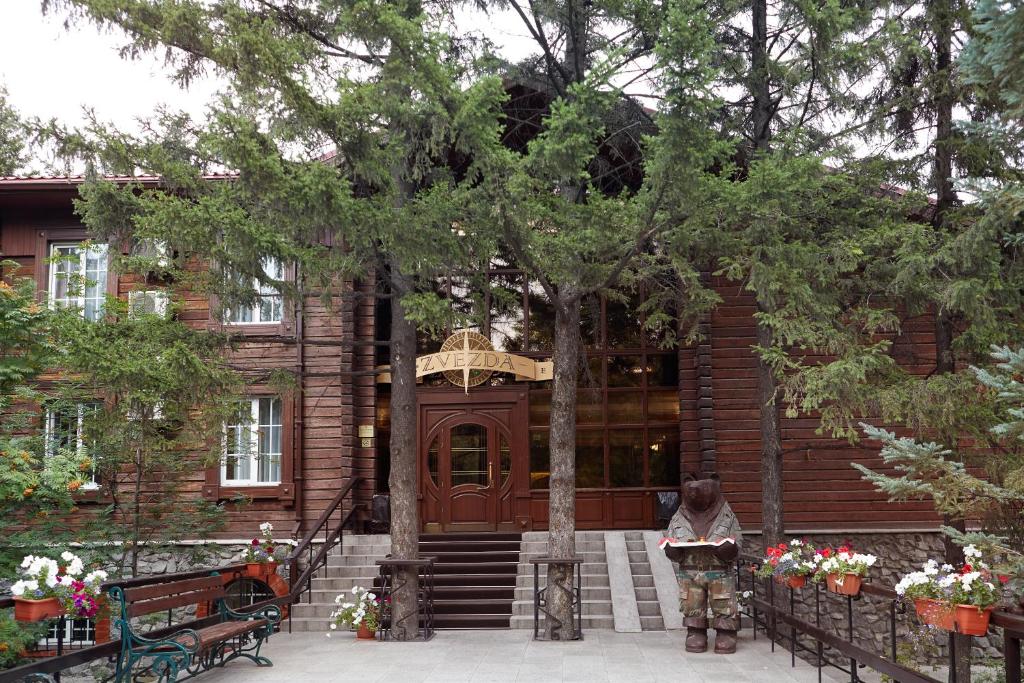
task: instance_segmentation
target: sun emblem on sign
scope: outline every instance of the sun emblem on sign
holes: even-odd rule
[[[440,352],[459,351],[493,351],[493,347],[487,337],[473,330],[464,329],[457,331],[444,341],[441,347]],[[446,379],[454,385],[467,388],[481,385],[493,375],[493,370],[471,369],[467,367],[460,370],[447,370],[443,372]]]

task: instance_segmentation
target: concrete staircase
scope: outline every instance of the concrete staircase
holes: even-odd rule
[[[303,595],[300,602],[292,606],[291,627],[293,631],[305,631],[324,632],[328,630],[327,618],[336,607],[334,598],[340,593],[350,591],[354,586],[371,587],[380,572],[374,561],[384,558],[391,551],[390,535],[345,535],[344,539],[343,550],[335,549],[327,559],[327,564],[312,578],[312,593]]]
[[[576,533],[576,553],[584,560],[581,570],[582,584],[582,617],[584,631],[591,629],[609,629],[614,627],[614,622],[603,531],[580,531]],[[510,624],[512,628],[533,629],[533,565],[529,563],[529,558],[547,555],[547,532],[525,532],[522,539],[515,593]],[[546,586],[546,571],[542,565],[539,580],[540,587]]]
[[[625,538],[637,609],[642,630],[665,630],[665,625],[663,620],[653,573],[649,559],[642,531],[625,532]]]

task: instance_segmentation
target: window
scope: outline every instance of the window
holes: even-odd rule
[[[270,324],[283,322],[283,303],[280,291],[271,285],[262,283],[257,278],[253,278],[249,290],[255,292],[255,300],[251,305],[234,307],[226,309],[224,313],[224,322],[232,324]],[[279,281],[284,279],[283,267],[280,261],[274,258],[266,258],[263,264],[263,268],[266,278]],[[240,289],[244,289],[246,285],[244,276],[238,282]]]
[[[221,480],[224,485],[247,486],[275,485],[281,483],[281,466],[283,423],[281,399],[276,397],[259,397],[240,402],[236,414],[225,427],[224,460],[221,469]]]
[[[77,243],[55,243],[50,245],[50,259],[48,288],[51,306],[73,306],[81,309],[84,317],[88,320],[97,320],[102,314],[107,282],[107,244],[92,244],[87,246]]]
[[[93,402],[85,402],[65,406],[55,407],[47,410],[45,428],[45,452],[48,457],[55,455],[60,449],[72,452],[79,457],[89,455],[93,445],[86,440],[85,427],[87,420],[99,410],[101,404]],[[100,487],[96,477],[96,458],[94,454],[91,459],[93,464],[88,481],[82,486],[82,490],[94,490]]]
[[[80,648],[90,645],[94,645],[96,641],[96,627],[95,620],[91,618],[67,618],[63,622],[62,644],[64,648],[73,649]],[[45,651],[56,650],[61,629],[61,620],[54,619],[47,622],[46,634],[38,641],[38,648]]]

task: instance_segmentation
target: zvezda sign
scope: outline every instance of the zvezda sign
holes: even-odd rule
[[[475,331],[460,330],[447,339],[439,352],[418,357],[416,361],[416,378],[438,373],[443,373],[450,383],[467,388],[479,385],[487,381],[494,372],[505,372],[515,374],[518,380],[551,380],[553,375],[553,365],[551,361],[542,362],[509,353],[494,351],[488,339]]]

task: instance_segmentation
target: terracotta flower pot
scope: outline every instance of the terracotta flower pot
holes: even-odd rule
[[[830,574],[826,576],[827,588],[830,592],[842,595],[853,596],[859,594],[863,578],[856,574],[848,573],[841,577],[837,574]]]
[[[57,598],[48,598],[39,600],[14,597],[15,609],[15,619],[20,622],[37,622],[47,619],[59,617],[63,613],[63,609]]]
[[[267,570],[267,565],[259,562],[246,562],[246,574],[252,578],[260,578],[266,574]]]
[[[787,585],[791,588],[795,589],[802,588],[806,585],[806,575],[801,575],[799,576],[793,576],[787,577]]]
[[[359,625],[357,632],[357,639],[364,640],[371,640],[375,639],[375,633],[369,629],[369,627],[364,623]]]
[[[958,632],[966,635],[979,636],[984,636],[987,632],[990,618],[993,608],[991,607],[982,610],[975,606],[958,604],[955,609],[955,622]]]
[[[914,600],[914,606],[919,618],[924,624],[934,626],[949,631],[954,630],[954,610],[948,603],[932,599],[922,598]]]

